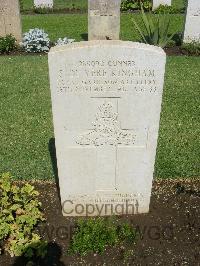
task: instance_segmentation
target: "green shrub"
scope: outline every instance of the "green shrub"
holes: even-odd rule
[[[78,220],[78,224],[73,237],[71,243],[69,251],[72,254],[76,254],[85,255],[92,252],[101,253],[105,250],[106,246],[114,246],[122,241],[130,240],[133,241],[135,240],[135,231],[130,225],[126,224],[118,225],[116,220],[112,218],[104,218],[100,217],[96,219],[89,218],[91,219],[84,220],[82,219]]]
[[[39,235],[33,232],[35,227],[40,221],[44,221],[44,217],[40,210],[41,204],[38,200],[37,197],[39,193],[28,183],[20,187],[11,183],[11,179],[10,174],[6,173],[1,176],[0,181],[0,250],[4,250],[9,252],[11,256],[20,256],[23,254],[28,257],[37,256],[45,256],[47,244],[46,242],[41,240]]]
[[[190,55],[194,55],[199,56],[200,54],[200,43],[195,41],[194,41],[190,43],[184,43],[182,46],[182,50],[186,52]]]
[[[16,39],[10,34],[11,35],[7,35],[4,37],[0,37],[0,54],[7,53],[11,52],[12,51],[16,48]]]
[[[134,229],[127,223],[123,223],[118,227],[118,231],[119,237],[121,240],[125,240],[131,242],[134,240],[135,240],[135,229]]]
[[[123,0],[121,4],[121,10],[124,11],[131,11],[135,10],[140,9],[141,3],[142,3],[144,10],[149,10],[153,7],[152,6],[151,0]]]
[[[145,0],[141,1],[143,8],[145,11],[150,11],[152,8],[152,1],[150,0]],[[141,9],[141,4],[140,7]]]
[[[23,11],[24,7],[24,5],[23,0],[19,0],[20,7],[20,11]]]
[[[121,10],[124,11],[128,11],[132,10],[139,9],[139,5],[140,6],[138,1],[136,0],[124,0],[123,2],[122,0],[121,6]]]
[[[183,13],[184,11],[185,10],[175,8],[172,6],[164,5],[160,5],[160,6],[152,12],[155,14],[170,14]]]
[[[123,261],[125,265],[131,265],[127,263],[129,262],[128,261],[131,257],[132,256],[134,255],[134,250],[128,249],[129,250],[124,250],[123,255]]]
[[[133,23],[141,38],[143,42],[148,44],[153,45],[159,46],[163,48],[170,42],[175,34],[176,33],[169,35],[169,29],[170,21],[168,16],[166,15],[157,16],[153,20],[152,16],[147,16],[144,12],[143,8],[141,6],[142,15],[142,19],[143,25],[145,29],[144,32],[140,27],[136,21],[132,18]]]
[[[44,52],[48,52],[50,48],[50,40],[47,33],[45,33],[43,29],[40,29],[36,28],[34,29],[30,29],[28,32],[24,33],[23,38],[21,44],[21,48],[22,48],[27,52],[32,52],[37,53]]]

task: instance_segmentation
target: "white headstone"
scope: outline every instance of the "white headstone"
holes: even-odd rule
[[[119,39],[120,27],[120,8],[121,0],[89,0],[88,3],[88,39],[91,40],[117,40]]]
[[[34,0],[34,7],[39,8],[53,8],[53,0]]]
[[[166,56],[163,50],[157,47],[139,43],[116,41],[92,41],[69,44],[65,46],[51,48],[49,55],[49,62],[50,80],[54,126],[58,170],[61,198],[63,209],[63,215],[69,216],[88,215],[99,215],[144,213],[148,212],[151,192],[160,116],[164,77]]]
[[[189,43],[193,41],[200,42],[200,0],[188,0],[188,4],[187,11],[185,27],[184,36],[184,41],[185,43]]]
[[[0,0],[0,36],[4,37],[5,36],[11,34],[15,37],[18,43],[20,42],[22,38],[21,19],[20,12],[20,8],[18,0]]]
[[[171,1],[173,0],[153,0],[153,10],[157,9],[160,5],[164,5],[171,6]]]

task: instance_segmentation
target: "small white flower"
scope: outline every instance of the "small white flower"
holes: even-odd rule
[[[25,50],[27,52],[48,52],[49,50],[50,44],[50,40],[47,33],[44,32],[44,30],[36,28],[35,29],[31,29],[27,32],[24,34],[21,45]]]
[[[66,37],[62,38],[64,39],[60,38],[55,42],[56,47],[57,46],[59,46],[69,44],[75,41],[75,39],[69,39]]]

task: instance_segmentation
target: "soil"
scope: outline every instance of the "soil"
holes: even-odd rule
[[[21,14],[26,15],[39,15],[43,14],[41,15],[48,14],[78,14],[87,13],[87,9],[81,8],[83,9],[79,8],[59,8],[61,9],[57,8],[56,10],[56,8],[52,10],[47,11],[49,10],[47,9],[43,11],[42,10],[40,11],[34,11],[33,9],[29,10],[23,10],[21,13]]]
[[[182,50],[181,46],[175,46],[171,47],[165,47],[164,50],[168,56],[175,55],[179,55],[177,56],[184,55],[185,55],[183,49]]]
[[[180,46],[174,46],[172,47],[165,47],[164,50],[168,56],[200,56],[196,54],[192,54],[190,53],[186,50]]]
[[[67,251],[77,219],[62,217],[58,187],[54,182],[34,182],[35,187],[39,190],[44,213],[47,221],[39,225],[38,229],[43,239],[48,240],[48,255],[42,260],[33,259],[34,264],[28,265],[47,266],[84,265],[145,265],[168,265],[181,266],[183,265],[196,266],[200,265],[200,180],[196,179],[191,179],[183,180],[170,180],[154,181],[151,200],[150,209],[149,214],[138,214],[118,217],[121,220],[126,220],[137,229],[137,235],[135,243],[131,244],[124,244],[114,247],[108,247],[103,255],[93,254],[83,257],[78,255],[74,256],[68,256]],[[0,256],[0,265],[9,266],[25,266],[28,260],[23,257],[17,257],[11,258],[9,254],[5,253]]]
[[[12,52],[1,54],[0,52],[0,56],[9,56],[7,57],[14,56],[37,56],[35,55],[39,56],[43,55],[47,55],[47,53],[41,52],[42,53],[37,53],[31,52],[29,53],[22,50],[17,50],[18,49],[11,51]]]
[[[21,14],[24,15],[29,15],[46,14],[75,14],[79,13],[80,14],[89,12],[87,8],[79,8],[73,7],[71,8],[53,8],[53,10],[47,10],[49,9],[38,11],[34,11],[34,9],[24,10],[21,11]],[[121,10],[121,13],[128,14],[126,13],[134,14],[141,13],[141,10],[139,9],[135,9],[133,10]],[[183,10],[176,10],[178,11],[172,14],[181,14],[185,13],[185,9],[181,9]],[[147,10],[145,10],[145,12],[150,12]]]
[[[47,9],[42,12],[42,10],[36,11],[32,10],[34,9],[26,10],[21,11],[21,14],[26,15],[50,14],[81,14],[89,12],[87,8],[77,8],[73,7],[75,8],[54,8],[53,10],[49,10]],[[134,13],[139,13],[142,11],[138,10],[129,10],[125,11],[121,11],[121,12],[126,14],[129,13],[133,14]]]

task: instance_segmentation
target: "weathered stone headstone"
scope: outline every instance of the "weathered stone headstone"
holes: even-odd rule
[[[121,0],[89,0],[88,3],[88,39],[91,40],[117,40],[119,39],[120,27],[120,8]]]
[[[148,212],[151,192],[160,116],[166,57],[164,51],[160,48],[139,43],[116,41],[91,41],[70,44],[66,46],[51,48],[49,56],[50,79],[57,161],[63,214],[68,216],[89,215],[99,215],[144,213]]]
[[[153,10],[157,9],[160,5],[166,5],[171,6],[171,0],[153,0]]]
[[[53,0],[34,0],[34,6],[37,8],[53,8]]]
[[[185,43],[189,43],[193,41],[200,42],[200,0],[188,0],[188,4],[187,11],[185,27],[184,36],[184,41]]]
[[[5,36],[9,34],[11,34],[16,38],[17,42],[20,42],[22,38],[21,20],[19,3],[18,0],[0,0],[0,36],[4,37]]]

